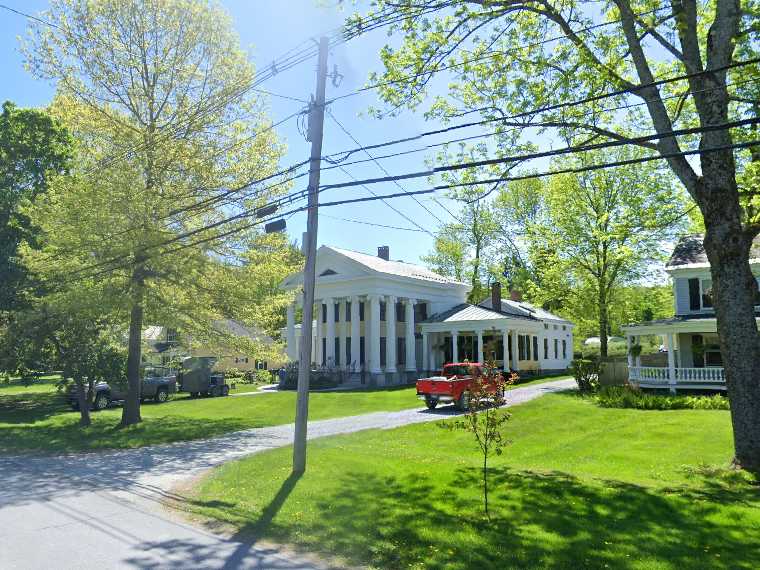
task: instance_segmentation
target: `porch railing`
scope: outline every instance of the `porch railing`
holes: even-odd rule
[[[723,368],[711,367],[703,368],[675,368],[675,384],[708,383],[725,383],[725,376]],[[639,367],[629,367],[629,378],[630,380],[648,384],[660,384],[667,385],[671,383],[668,367],[657,367],[639,366]]]

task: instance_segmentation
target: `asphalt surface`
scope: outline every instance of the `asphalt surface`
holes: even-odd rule
[[[0,569],[104,570],[114,568],[169,569],[317,569],[325,567],[317,560],[293,554],[283,547],[215,534],[189,524],[166,507],[167,503],[181,503],[185,498],[172,491],[183,483],[222,463],[264,450],[292,444],[294,427],[289,425],[240,431],[217,438],[135,449],[71,455],[36,457],[28,456],[0,457]],[[451,405],[434,411],[416,409],[396,412],[383,412],[309,423],[309,439],[372,429],[390,429],[414,423],[433,421],[456,414]],[[508,405],[516,405],[547,393],[575,387],[574,380],[559,380],[512,390],[508,395]]]

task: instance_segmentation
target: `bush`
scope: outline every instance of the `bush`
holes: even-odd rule
[[[241,382],[245,381],[245,373],[237,368],[229,368],[224,372],[225,378],[228,382]]]
[[[586,359],[576,359],[571,362],[570,369],[577,383],[581,393],[591,393],[596,392],[599,386],[599,365],[597,361]]]
[[[602,407],[611,408],[627,408],[647,410],[673,410],[682,409],[705,410],[729,410],[729,402],[727,398],[719,394],[707,396],[665,395],[649,394],[628,386],[611,386],[602,388],[594,397],[595,402]]]
[[[255,370],[249,370],[245,372],[244,379],[245,383],[258,384],[269,384],[273,381],[272,377],[272,373],[267,370],[257,369]]]

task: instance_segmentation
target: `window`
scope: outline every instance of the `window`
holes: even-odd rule
[[[243,360],[245,364],[249,363],[249,358],[247,357],[246,356]]]
[[[562,341],[562,358],[565,359],[567,358],[567,342],[564,338]]]
[[[360,347],[359,363],[363,365],[366,361],[365,356],[365,337],[361,336],[363,337],[360,337]]]
[[[401,302],[397,302],[396,305],[396,318],[397,322],[405,322],[405,316],[406,318],[404,304]]]
[[[525,338],[525,360],[530,360],[531,358],[530,335],[526,335]]]
[[[525,351],[524,340],[524,339],[523,335],[518,335],[518,360],[524,360]]]
[[[346,302],[345,305],[345,322],[351,322],[351,302]]]
[[[549,325],[546,323],[544,323],[544,329],[547,330],[549,329]]]
[[[701,309],[713,308],[713,298],[712,283],[711,279],[703,279],[700,281],[701,301]]]
[[[544,359],[549,359],[549,342],[548,338],[544,338]]]
[[[359,318],[362,323],[365,319],[365,303],[363,302],[359,302]]]
[[[562,325],[562,330],[565,331],[566,329],[566,325]]]
[[[335,275],[337,274],[334,270],[330,269],[326,269],[319,275],[321,277],[326,276]]]
[[[334,356],[335,354],[334,363],[336,365],[340,365],[341,362],[340,347],[339,337],[335,337],[334,342]]]
[[[322,354],[321,357],[321,361],[323,364],[327,364],[326,359],[326,338],[322,338],[321,341],[322,346],[321,347]]]
[[[558,325],[556,324],[554,324],[553,327],[554,330],[558,330]]]
[[[535,336],[533,338],[533,360],[538,362],[539,358],[538,339],[538,338],[539,337]]]
[[[327,321],[327,305],[325,304],[321,304],[321,309],[322,323],[326,323]]]
[[[719,346],[717,345],[705,345],[704,357],[705,367],[723,367],[722,357]]]
[[[384,301],[380,301],[380,320],[381,322],[386,321],[386,302]]]
[[[345,360],[347,365],[352,365],[351,358],[351,338],[350,336],[346,338],[345,347],[346,350],[345,355]]]
[[[406,341],[405,337],[397,337],[397,356],[398,364],[402,365],[406,364]]]
[[[386,356],[387,350],[387,344],[386,337],[380,337],[380,366],[386,366],[386,362],[387,358]]]
[[[426,320],[428,316],[427,311],[427,303],[419,303],[414,306],[414,311],[415,319],[414,317],[415,322],[418,322]]]
[[[554,339],[554,358],[557,359],[558,357],[558,339]]]
[[[334,322],[339,322],[340,320],[340,304],[342,303],[335,303],[334,306]]]

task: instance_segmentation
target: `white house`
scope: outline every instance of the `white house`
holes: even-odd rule
[[[491,299],[477,306],[465,302],[470,286],[413,264],[390,260],[388,247],[379,247],[377,256],[328,246],[318,248],[316,263],[315,324],[312,341],[312,359],[316,365],[341,368],[349,371],[354,380],[362,374],[368,375],[372,383],[389,384],[407,381],[438,369],[445,363],[465,360],[476,361],[493,358],[499,366],[517,371],[544,372],[566,370],[572,358],[573,323],[516,299],[501,300],[501,287],[496,283]],[[286,341],[289,360],[297,361],[300,347],[300,326],[295,323],[296,306],[292,304],[287,313]],[[299,272],[282,282],[285,289],[301,289],[303,276]]]
[[[725,380],[713,306],[710,267],[703,245],[703,235],[690,235],[682,238],[676,246],[665,268],[672,278],[675,302],[675,317],[667,319],[624,326],[629,349],[628,363],[630,380],[642,387],[655,388],[668,388],[674,392],[679,388],[690,389],[725,389]],[[668,360],[667,366],[641,366],[641,357],[632,355],[630,347],[638,345],[641,336],[656,335],[664,337]],[[760,277],[760,243],[756,242],[752,249],[750,263],[754,274]]]

